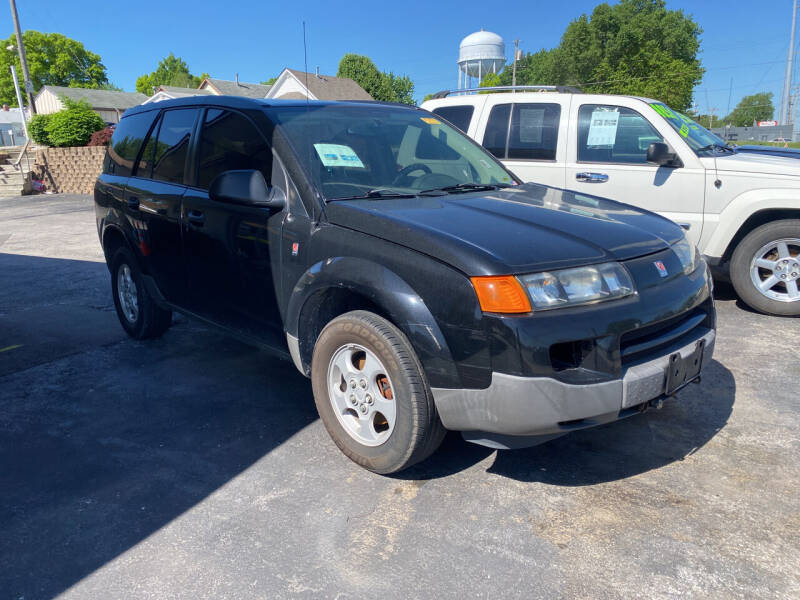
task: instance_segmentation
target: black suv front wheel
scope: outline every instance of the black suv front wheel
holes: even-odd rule
[[[320,416],[328,432],[341,451],[357,464],[374,472],[385,474],[399,471],[425,459],[437,449],[446,433],[436,412],[431,392],[416,354],[404,334],[387,320],[367,311],[355,311],[339,316],[326,325],[315,344],[312,361],[311,375],[315,401]]]
[[[172,312],[161,308],[157,305],[145,288],[139,266],[133,253],[127,247],[121,247],[114,255],[111,262],[111,278],[113,298],[118,317],[122,326],[131,338],[138,339],[143,339],[161,336],[169,327],[172,321]]]

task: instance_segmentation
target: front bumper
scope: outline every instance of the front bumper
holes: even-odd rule
[[[664,396],[666,388],[666,370],[670,356],[678,352],[685,359],[694,352],[698,342],[704,339],[703,368],[707,366],[713,354],[716,331],[700,326],[690,339],[683,338],[671,346],[662,349],[658,357],[625,367],[621,377],[608,381],[586,384],[570,384],[548,377],[523,377],[494,372],[490,386],[485,389],[450,389],[434,388],[432,392],[439,415],[446,428],[464,432],[480,432],[464,436],[473,441],[496,447],[520,447],[538,442],[517,438],[516,443],[512,436],[539,437],[541,442],[577,429],[595,426],[634,414],[649,402]]]

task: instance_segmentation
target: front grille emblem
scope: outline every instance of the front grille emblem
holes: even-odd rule
[[[659,275],[663,278],[668,276],[668,272],[666,268],[666,267],[662,261],[656,261],[652,264],[658,269]]]

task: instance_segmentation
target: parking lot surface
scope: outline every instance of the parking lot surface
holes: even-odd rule
[[[726,286],[718,285],[719,333],[715,357],[699,385],[690,386],[659,409],[593,430],[577,432],[533,449],[498,452],[468,444],[452,433],[432,459],[392,478],[362,470],[339,453],[316,416],[310,385],[292,366],[180,316],[162,339],[140,343],[126,338],[113,310],[108,273],[97,238],[91,199],[85,196],[40,196],[0,200],[0,598],[400,598],[796,598],[800,587],[800,443],[798,439],[799,319],[777,319],[748,311]]]

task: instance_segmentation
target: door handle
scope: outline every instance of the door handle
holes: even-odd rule
[[[131,209],[134,210],[138,210],[139,208],[139,201],[138,197],[132,196],[131,196],[126,199],[127,206]]]
[[[592,183],[600,183],[607,182],[609,178],[607,174],[601,173],[586,172],[576,173],[576,180],[583,182]]]
[[[204,214],[200,211],[194,210],[190,210],[187,215],[187,219],[190,224],[200,227],[204,225],[205,218]]]

